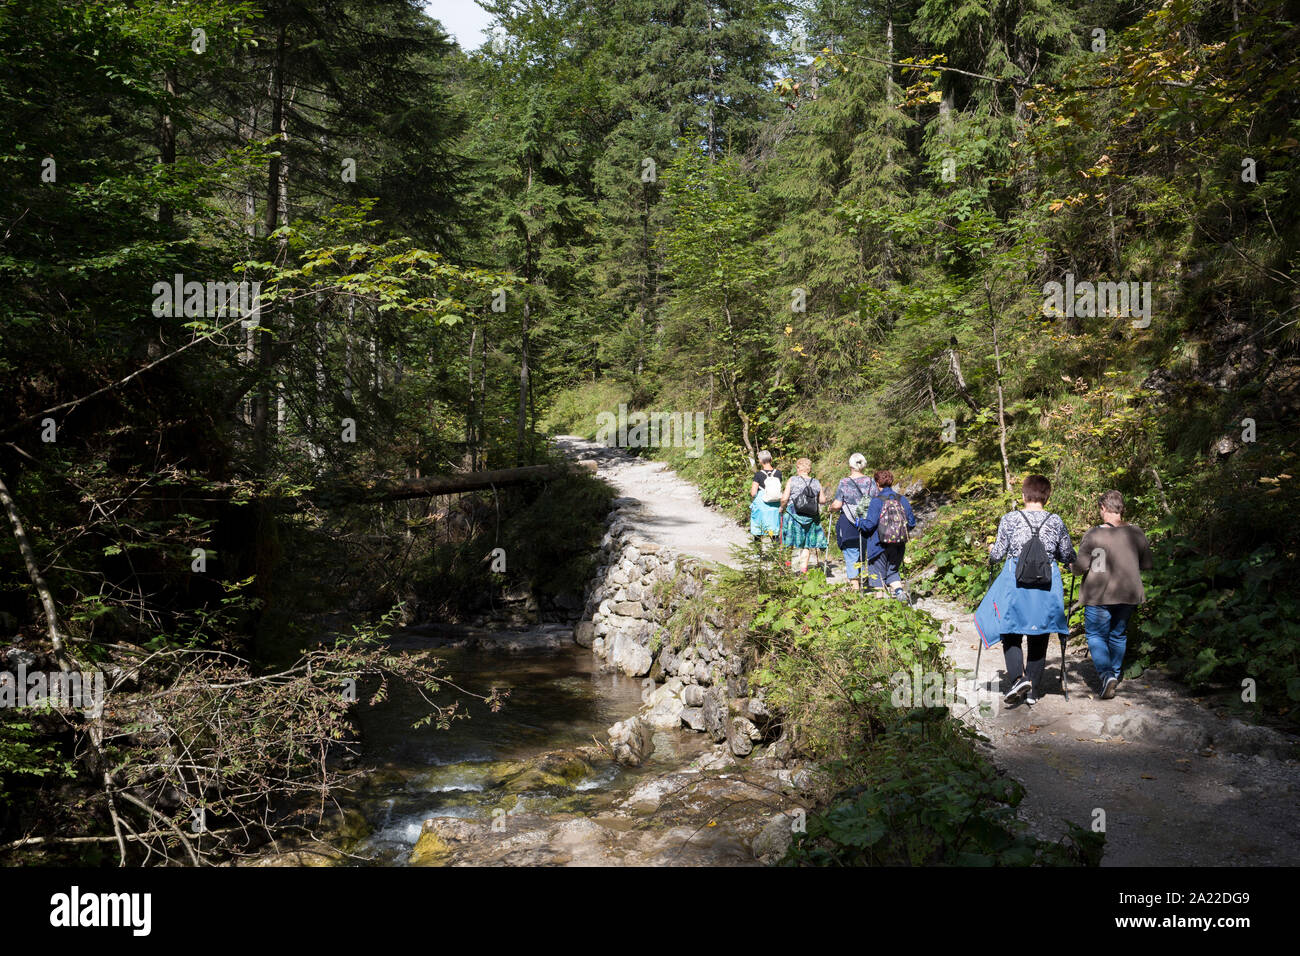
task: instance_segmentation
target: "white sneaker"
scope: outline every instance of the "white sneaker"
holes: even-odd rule
[[[1010,690],[1005,694],[1003,699],[1005,704],[1012,705],[1019,703],[1026,695],[1032,692],[1032,683],[1022,676],[1015,682]]]

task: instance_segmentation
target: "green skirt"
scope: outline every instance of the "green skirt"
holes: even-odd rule
[[[784,517],[783,541],[786,546],[799,549],[809,548],[814,549],[828,549],[828,538],[819,521],[811,518],[798,515],[791,510],[787,510]]]

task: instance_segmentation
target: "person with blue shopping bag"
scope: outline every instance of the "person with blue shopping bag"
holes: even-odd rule
[[[976,626],[986,647],[1001,641],[1004,650],[1005,672],[1012,685],[1002,698],[1009,706],[1024,701],[1031,705],[1037,703],[1037,686],[1045,665],[1049,634],[1068,634],[1061,574],[1058,564],[1073,565],[1077,555],[1062,518],[1046,509],[1052,483],[1043,475],[1029,475],[1022,484],[1023,509],[1010,512],[1000,520],[997,537],[990,550],[990,562],[1005,561],[1002,568],[976,613]]]
[[[783,478],[782,473],[774,467],[771,452],[764,450],[757,454],[759,468],[752,477],[749,495],[751,499],[749,531],[757,547],[761,550],[764,541],[776,542],[779,535]]]

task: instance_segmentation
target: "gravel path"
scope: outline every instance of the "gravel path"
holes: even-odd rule
[[[749,535],[729,518],[704,504],[695,486],[672,471],[665,463],[637,458],[623,449],[608,447],[573,436],[556,436],[555,443],[568,455],[576,459],[595,460],[598,464],[598,476],[612,485],[621,497],[634,499],[641,504],[633,516],[639,535],[672,550],[715,562],[734,566],[731,547],[749,545]],[[738,488],[745,477],[737,475]]]
[[[1027,788],[1020,815],[1040,837],[1055,839],[1065,833],[1065,820],[1090,828],[1103,810],[1107,840],[1103,865],[1203,866],[1208,865],[1278,866],[1300,864],[1300,770],[1296,738],[1209,710],[1173,681],[1152,669],[1136,680],[1123,681],[1114,700],[1101,700],[1086,647],[1070,648],[1067,657],[1069,699],[1060,694],[1060,645],[1053,639],[1037,705],[1002,706],[1003,664],[1001,647],[982,653],[978,697],[987,704],[981,712],[959,702],[956,710],[990,739],[987,748],[994,763]],[[979,642],[970,613],[945,601],[923,600],[917,604],[946,623],[946,649],[967,686],[975,667]]]

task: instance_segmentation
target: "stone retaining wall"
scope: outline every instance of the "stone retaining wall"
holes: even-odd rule
[[[743,635],[729,628],[719,608],[701,599],[710,576],[709,569],[693,557],[676,553],[646,539],[635,531],[636,499],[615,498],[600,550],[600,564],[586,591],[583,618],[574,630],[577,643],[590,648],[606,667],[644,681],[642,719],[657,729],[687,728],[709,734],[716,742],[726,741],[732,753],[742,757],[780,735],[780,724],[763,703],[760,691],[751,692],[749,677],[755,660],[753,651],[743,647]]]

